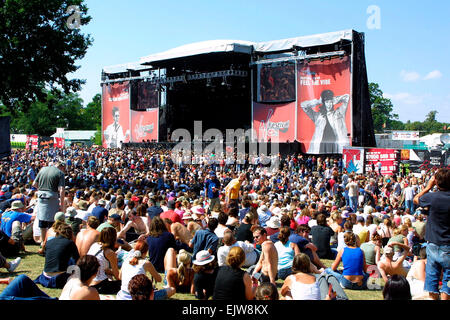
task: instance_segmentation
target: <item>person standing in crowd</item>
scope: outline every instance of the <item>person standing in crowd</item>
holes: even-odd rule
[[[239,193],[241,186],[241,185],[246,179],[246,175],[245,173],[241,173],[238,177],[230,181],[225,188],[225,194],[226,204],[229,209],[232,205],[238,206],[239,204]]]
[[[449,286],[450,276],[450,261],[449,257],[450,245],[450,169],[439,169],[431,178],[425,188],[415,196],[414,203],[423,208],[422,214],[427,215],[427,220],[425,234],[425,238],[428,242],[426,252],[427,257],[425,286],[424,290],[428,292],[431,298],[437,300],[440,292],[440,298],[443,300],[449,300],[450,292]],[[439,282],[442,273],[442,286],[439,291]],[[436,185],[437,191],[429,193]]]
[[[38,198],[36,206],[34,210],[37,212],[37,217],[39,221],[39,226],[41,233],[41,243],[43,243],[45,239],[47,231],[53,224],[55,215],[57,211],[65,212],[65,178],[64,174],[65,170],[65,162],[60,162],[55,166],[48,166],[40,169],[32,185],[38,189],[37,198]],[[39,252],[41,254],[45,251],[41,248]]]
[[[220,205],[220,201],[219,196],[221,185],[220,181],[218,180],[214,171],[211,171],[208,178],[206,179],[205,184],[205,193],[209,201],[208,214],[213,210],[217,203]]]

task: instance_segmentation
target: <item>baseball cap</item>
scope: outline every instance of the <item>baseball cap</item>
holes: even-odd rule
[[[385,246],[383,249],[383,253],[386,255],[392,254],[393,252],[393,248],[389,246]]]
[[[116,214],[112,214],[108,217],[114,220],[119,221],[120,223],[124,223],[123,222],[121,219],[120,215]]]
[[[102,199],[101,198],[98,202],[98,205],[103,206],[107,205],[106,204],[106,201]]]

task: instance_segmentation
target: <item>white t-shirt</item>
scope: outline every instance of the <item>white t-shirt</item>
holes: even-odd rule
[[[412,201],[415,195],[414,188],[410,186],[409,186],[404,189],[405,201]]]
[[[352,181],[353,182],[348,183],[346,187],[348,188],[348,193],[349,197],[353,197],[358,196],[358,191],[359,189],[358,184]]]
[[[236,241],[235,243],[230,246],[222,245],[224,246],[219,247],[217,253],[218,265],[221,266],[225,264],[226,264],[226,259],[229,252],[232,247],[236,247],[237,246],[242,248],[245,254],[246,259],[243,265],[244,267],[248,267],[253,265],[257,263],[257,254],[254,249],[253,245],[242,241]]]

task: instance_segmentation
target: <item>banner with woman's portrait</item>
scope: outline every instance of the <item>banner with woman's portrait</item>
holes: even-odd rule
[[[302,60],[298,65],[297,93],[298,97],[297,118],[297,139],[301,144],[303,152],[310,154],[327,154],[338,153],[342,154],[343,148],[351,145],[352,121],[351,88],[351,79],[350,60],[348,56],[320,60],[314,60],[310,62]]]

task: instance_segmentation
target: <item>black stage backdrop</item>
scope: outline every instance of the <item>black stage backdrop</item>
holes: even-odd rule
[[[10,133],[10,118],[11,117],[8,116],[4,117],[0,117],[0,159],[7,157],[11,154]]]

